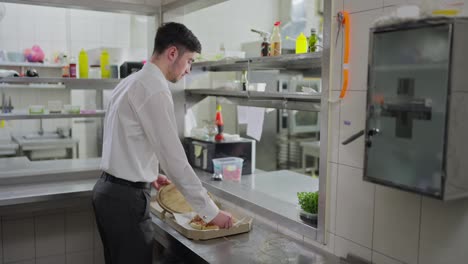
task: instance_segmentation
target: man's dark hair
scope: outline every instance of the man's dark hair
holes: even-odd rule
[[[188,28],[182,24],[173,22],[163,24],[161,27],[159,27],[155,38],[153,54],[155,53],[160,54],[164,52],[167,48],[171,46],[175,46],[183,51],[188,50],[194,52],[201,53],[201,45],[199,41],[195,35]]]

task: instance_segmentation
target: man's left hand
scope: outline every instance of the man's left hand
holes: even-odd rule
[[[159,175],[157,179],[151,184],[158,190],[162,187],[166,185],[168,185],[172,183],[171,181],[167,179],[167,177],[163,175]]]

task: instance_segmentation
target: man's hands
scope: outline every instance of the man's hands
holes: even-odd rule
[[[224,211],[220,211],[217,215],[210,223],[214,224],[220,227],[221,228],[225,228],[225,229],[229,228],[233,226],[232,217],[230,213]],[[168,185],[172,183],[171,181],[167,179],[167,177],[163,175],[159,175],[157,179],[152,184],[157,190],[166,185]]]
[[[159,191],[160,188],[166,185],[168,185],[172,183],[171,181],[167,179],[167,177],[163,175],[159,175],[156,181],[152,182],[152,185]]]
[[[232,217],[230,213],[223,211],[219,211],[218,215],[211,221],[211,223],[216,225],[220,227],[220,228],[224,228],[226,229],[232,227],[233,223],[232,222]]]

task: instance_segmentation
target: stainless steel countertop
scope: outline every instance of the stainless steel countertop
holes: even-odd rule
[[[92,189],[101,172],[99,171],[100,158],[65,160],[35,161],[31,162],[26,157],[0,158],[0,206],[37,202],[57,199],[59,200],[65,197],[88,195]]]
[[[34,176],[55,173],[72,173],[84,171],[99,171],[101,158],[75,159],[47,160],[41,161],[31,161],[25,157],[13,157],[11,158],[0,158],[0,179],[18,176]]]
[[[156,228],[155,238],[164,246],[177,250],[179,256],[186,255],[195,263],[335,263],[339,263],[337,258],[330,254],[303,242],[302,240],[296,240],[279,233],[270,225],[261,221],[261,217],[255,218],[252,232],[230,237],[201,242],[187,239],[159,219],[152,217]],[[89,197],[96,180],[100,176],[99,165],[100,159],[44,161],[34,162],[20,158],[14,158],[7,161],[0,160],[0,179],[22,178],[30,180],[30,182],[17,184],[0,185],[0,206],[20,204],[34,202],[57,200],[80,197]],[[258,207],[267,206],[272,206],[281,211],[291,207],[291,203],[277,199],[272,201],[272,196],[265,193],[269,190],[253,191],[258,189],[255,184],[263,181],[265,176],[273,177],[278,179],[287,174],[290,179],[301,179],[292,172],[259,173],[251,175],[244,175],[240,183],[226,181],[220,182],[211,181],[211,173],[195,170],[205,187],[215,195],[232,202],[241,207],[245,206],[245,201],[258,202]],[[306,233],[310,229],[299,223],[293,224],[286,224],[282,227],[300,234]],[[49,173],[56,174],[59,178],[55,181],[35,182],[34,178],[48,174]],[[270,215],[261,213],[263,218],[272,219]],[[256,209],[248,204],[246,210]],[[288,218],[276,216],[280,221]],[[294,207],[294,214],[297,218],[297,211]],[[230,199],[234,196],[241,200]],[[306,179],[310,184],[314,182]],[[253,210],[252,215],[258,213]]]
[[[235,264],[242,263],[287,263],[322,264],[335,264],[339,263],[339,258],[314,246],[307,244],[302,241],[295,240],[280,233],[272,227],[258,218],[254,219],[252,230],[248,233],[204,241],[189,240],[155,216],[153,216],[153,221],[155,228],[155,239],[172,253],[177,255],[183,260],[189,263],[231,263]]]
[[[303,223],[299,216],[300,209],[295,200],[297,197],[296,193],[302,191],[318,191],[318,179],[307,176],[290,171],[279,171],[269,172],[259,171],[250,175],[242,175],[240,183],[227,181],[211,181],[212,174],[201,170],[195,170],[206,189],[214,195],[231,202],[241,207],[246,208],[269,219],[274,222],[285,227],[290,230],[314,240],[316,239],[317,233],[316,228]]]

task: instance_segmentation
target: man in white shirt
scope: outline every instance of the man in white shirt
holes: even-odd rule
[[[122,80],[112,93],[104,123],[104,135],[101,167],[104,173],[96,184],[93,191],[93,204],[97,223],[103,244],[106,264],[129,263],[148,264],[152,263],[153,240],[153,229],[149,211],[150,197],[150,182],[157,188],[171,182],[164,176],[159,174],[159,164],[168,177],[178,188],[192,207],[207,223],[211,222],[223,228],[230,228],[232,224],[231,214],[219,210],[207,194],[200,181],[189,164],[178,135],[172,98],[167,81],[176,82],[189,73],[196,54],[201,52],[201,44],[191,31],[181,24],[175,23],[167,23],[160,27],[156,35],[154,51],[150,61],[139,71]]]

